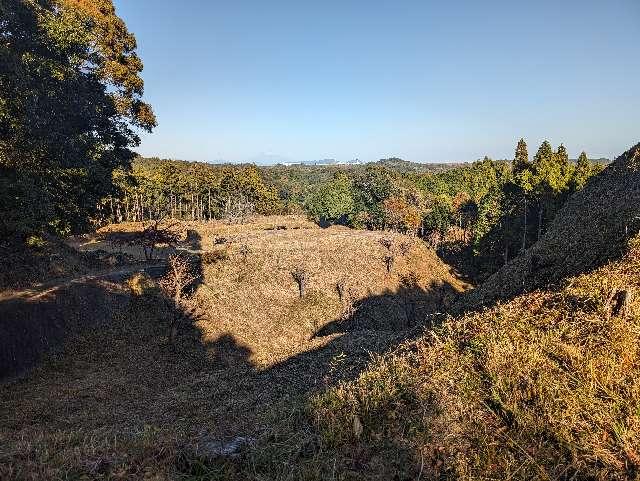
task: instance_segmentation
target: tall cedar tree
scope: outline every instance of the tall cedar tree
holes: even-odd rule
[[[530,167],[529,160],[527,145],[524,139],[522,137],[518,143],[516,148],[514,160],[513,165],[513,169],[514,173],[518,173],[529,168]]]

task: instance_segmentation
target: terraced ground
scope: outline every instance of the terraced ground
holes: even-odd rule
[[[74,312],[74,329],[60,336],[60,346],[21,377],[4,383],[0,401],[2,413],[0,472],[2,479],[46,479],[79,475],[139,479],[146,469],[159,479],[176,475],[175,459],[183,450],[240,437],[260,438],[274,425],[271,417],[279,405],[290,413],[313,393],[357,375],[375,353],[383,352],[422,332],[425,319],[438,320],[438,313],[467,287],[421,241],[400,235],[337,228],[321,229],[299,217],[257,219],[249,225],[202,224],[181,225],[186,234],[177,251],[191,256],[200,275],[190,304],[193,308],[182,326],[174,349],[167,342],[171,310],[154,292],[132,298],[121,278],[83,276],[48,287],[42,295],[24,298],[14,292],[12,302],[42,306],[44,302],[57,306],[49,317],[38,317],[54,325]],[[108,249],[111,228],[83,241],[82,250]],[[302,268],[308,277],[305,293],[301,299],[291,271]],[[139,225],[117,226],[118,231],[140,229]],[[384,259],[393,255],[390,273]],[[380,243],[381,238],[391,242],[388,248]],[[113,271],[128,273],[126,266]]]

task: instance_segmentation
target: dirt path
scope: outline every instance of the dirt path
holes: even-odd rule
[[[119,283],[124,281],[134,273],[139,272],[144,272],[153,277],[160,276],[166,267],[164,263],[148,265],[138,264],[112,268],[101,270],[88,274],[72,277],[56,279],[45,283],[38,284],[29,288],[20,290],[11,290],[0,292],[0,302],[15,300],[19,299],[24,300],[34,301],[65,288],[90,283],[101,280],[110,282]]]

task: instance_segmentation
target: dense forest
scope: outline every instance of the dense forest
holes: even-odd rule
[[[204,163],[138,158],[133,162],[131,170],[117,169],[113,175],[118,194],[104,198],[99,205],[99,222],[140,221],[165,218],[198,221],[225,219],[231,222],[241,222],[252,214],[304,213],[322,226],[338,224],[360,229],[389,230],[420,236],[437,248],[441,255],[471,277],[482,277],[516,256],[539,238],[560,207],[572,193],[582,188],[590,177],[602,169],[602,163],[589,160],[583,151],[575,162],[570,161],[564,144],[554,150],[549,142],[544,142],[530,160],[525,141],[521,139],[518,143],[513,161],[495,161],[488,158],[469,164],[451,165],[447,170],[437,163],[429,173],[428,168],[407,168],[404,161],[392,158],[366,165],[334,166],[296,166],[212,165]]]

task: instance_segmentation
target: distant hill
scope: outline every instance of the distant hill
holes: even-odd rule
[[[388,168],[403,173],[418,173],[439,172],[459,167],[470,164],[470,163],[453,162],[449,163],[445,162],[439,163],[421,163],[409,161],[397,158],[380,159],[379,161],[370,163],[370,164]]]

